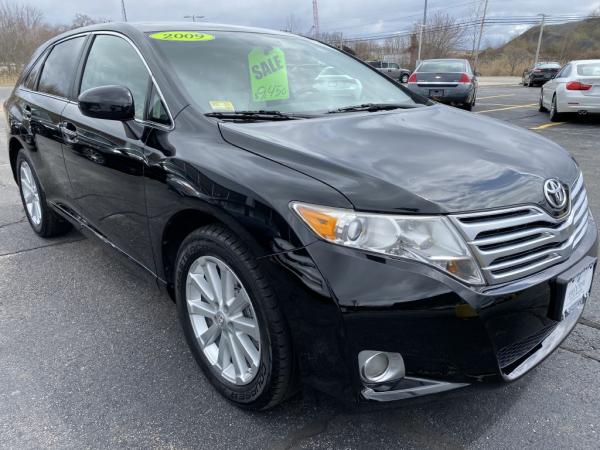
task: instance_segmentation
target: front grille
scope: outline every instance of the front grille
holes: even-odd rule
[[[506,346],[498,350],[497,356],[500,368],[505,368],[529,353],[533,349],[543,341],[554,329],[554,325],[552,325],[541,329],[535,334],[524,339]]]
[[[456,215],[450,217],[466,240],[473,254],[478,261],[488,284],[496,284],[510,281],[530,275],[567,259],[579,243],[587,230],[589,212],[587,195],[581,175],[570,189],[570,211],[563,217],[557,219],[538,206],[520,206],[506,209]]]

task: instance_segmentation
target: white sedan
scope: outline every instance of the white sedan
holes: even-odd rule
[[[600,113],[600,59],[595,60],[583,60],[571,61],[560,70],[555,77],[542,86],[539,104],[539,111],[550,111],[550,121],[557,121],[562,120],[565,113],[573,112],[583,115],[590,113]]]

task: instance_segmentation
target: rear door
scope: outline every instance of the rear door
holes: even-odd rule
[[[76,103],[69,103],[63,112],[62,125],[65,135],[64,149],[66,166],[71,182],[74,199],[87,224],[103,237],[141,265],[153,272],[154,266],[148,229],[143,178],[144,158],[144,142],[148,128],[143,121],[147,95],[151,79],[148,69],[133,44],[123,37],[113,34],[94,34],[85,59],[82,64],[79,85],[74,88],[75,96],[88,89],[109,85],[122,85],[132,91],[137,120],[125,123],[117,121],[88,118],[81,113]]]
[[[24,84],[18,91],[18,108],[22,117],[22,133],[26,142],[32,145],[34,150],[29,154],[47,199],[56,203],[70,203],[70,187],[65,167],[62,150],[61,115],[68,102],[68,97],[75,78],[76,69],[86,37],[80,36],[62,41],[54,45],[41,56],[31,70]]]
[[[398,64],[396,63],[389,63],[388,66],[388,75],[396,80],[400,79],[400,68]]]

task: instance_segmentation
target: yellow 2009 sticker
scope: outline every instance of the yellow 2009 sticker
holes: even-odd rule
[[[282,100],[289,98],[289,91],[286,61],[284,52],[278,47],[266,52],[259,48],[255,48],[248,54],[248,62],[251,81],[252,96],[255,102],[263,101]]]
[[[150,34],[149,37],[153,39],[171,41],[208,41],[216,39],[213,35],[203,33],[188,31],[169,31],[167,32],[161,32]]]

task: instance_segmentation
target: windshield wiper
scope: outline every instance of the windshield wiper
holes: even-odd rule
[[[235,120],[246,120],[250,121],[257,120],[294,120],[302,118],[302,116],[295,115],[273,110],[258,110],[254,111],[227,111],[206,113],[205,116],[219,118]]]
[[[407,109],[416,108],[418,105],[404,104],[376,103],[366,103],[364,104],[351,106],[339,108],[328,112],[328,114],[361,111],[366,111],[371,112],[387,110],[402,109]]]

